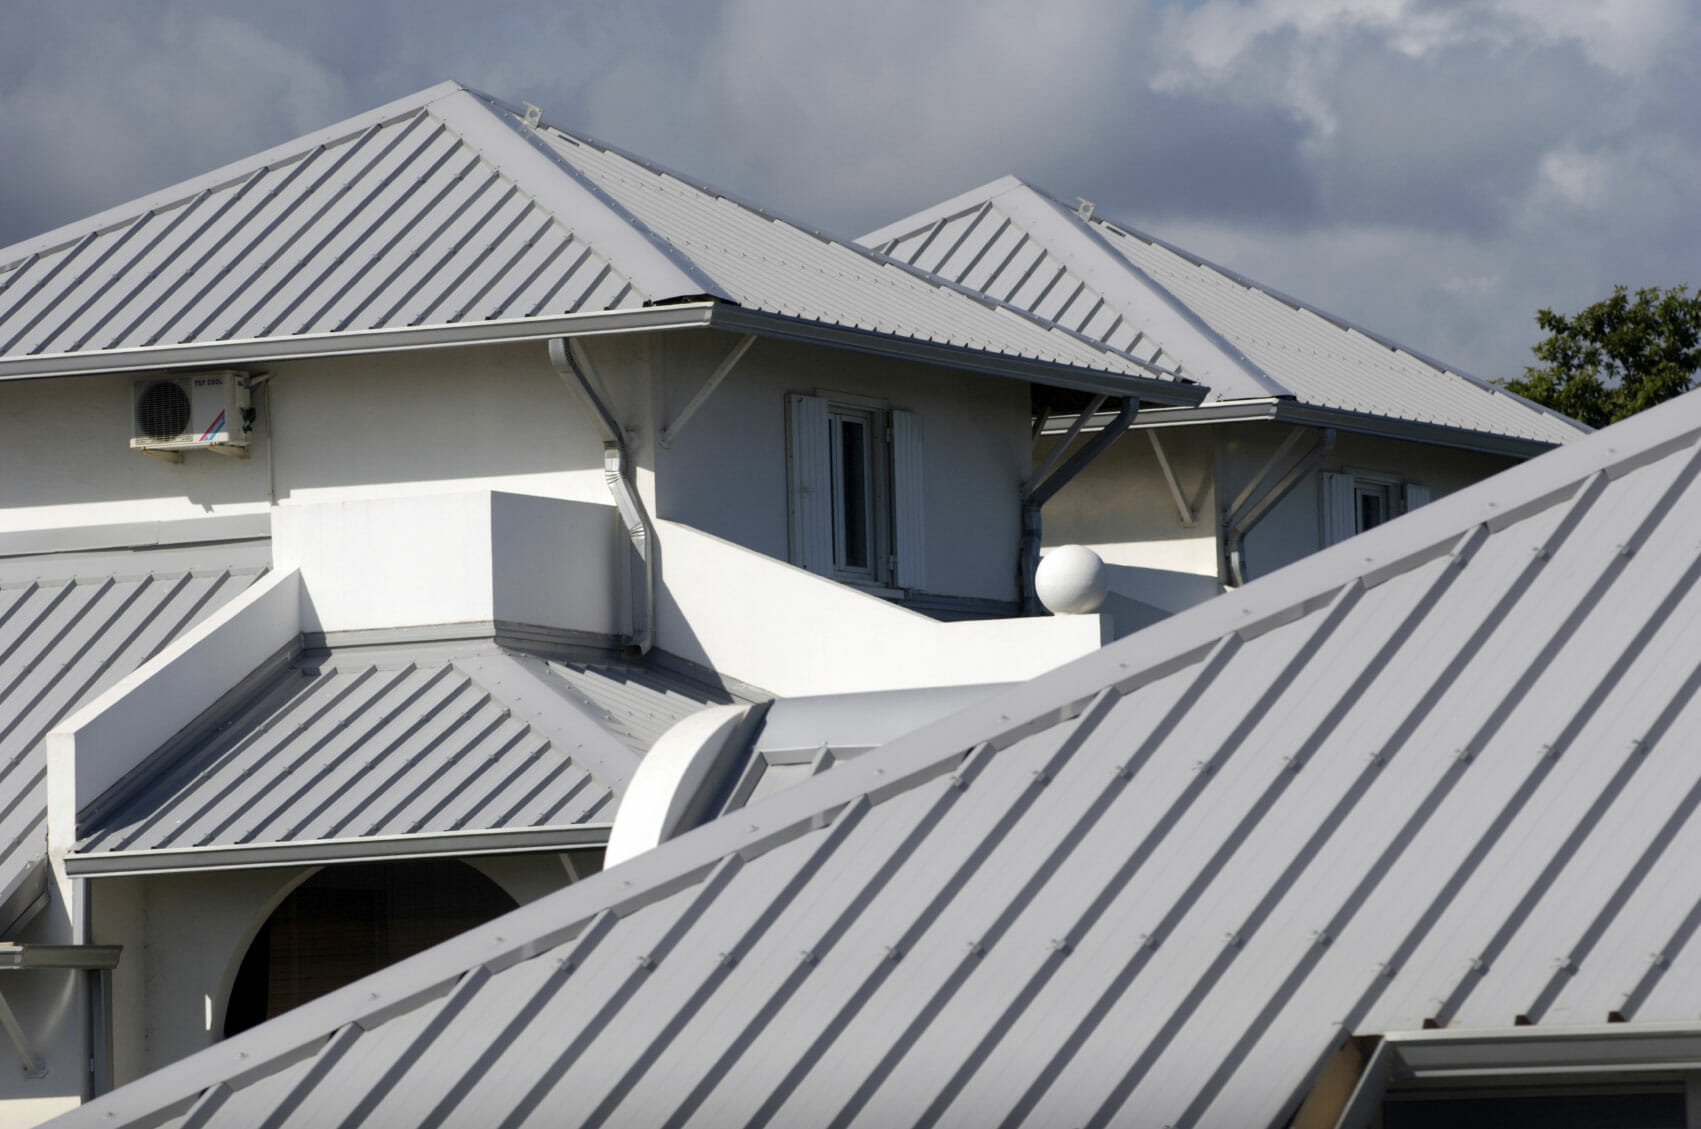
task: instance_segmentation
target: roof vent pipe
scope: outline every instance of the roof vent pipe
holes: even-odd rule
[[[594,370],[581,343],[565,338],[551,338],[548,343],[550,360],[557,373],[578,396],[603,439],[605,480],[636,556],[637,577],[633,578],[631,557],[623,573],[629,624],[628,651],[634,655],[646,654],[653,644],[654,602],[654,529],[632,482],[632,464],[624,432],[588,377]]]

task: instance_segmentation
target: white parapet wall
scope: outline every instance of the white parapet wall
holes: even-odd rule
[[[279,506],[273,517],[273,553],[279,568],[299,568],[303,579],[302,630],[312,632],[338,632],[503,621],[607,636],[619,629],[617,516],[612,506],[499,492],[475,491],[443,495],[355,500]]]
[[[56,859],[75,845],[78,813],[272,656],[293,643],[299,633],[300,577],[293,569],[272,572],[68,718],[46,737],[49,851]]]
[[[1099,614],[942,623],[877,597],[674,522],[658,521],[659,570],[656,647],[781,696],[790,696],[1022,681],[1097,649],[1107,640],[1108,620]]]

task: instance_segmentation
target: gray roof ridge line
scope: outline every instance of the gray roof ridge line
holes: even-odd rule
[[[927,206],[857,237],[856,242],[867,247],[874,248],[914,233],[940,220],[955,215],[1017,186],[1032,187],[1015,174],[1006,173],[986,183]]]
[[[1153,365],[1091,337],[1017,307],[875,251],[855,239],[843,237],[778,212],[589,135],[563,128],[540,117],[537,129],[549,128],[573,142],[609,152],[655,175],[669,177],[702,194],[721,199],[772,222],[785,225],[820,241],[858,254],[878,265],[897,268],[933,287],[953,291],[991,309],[1003,309],[1045,329],[1062,333],[1098,351],[1130,362],[1164,379],[1183,381],[1188,379],[1161,366]],[[486,101],[508,115],[506,123],[517,132],[531,132],[519,119],[525,112],[500,98],[468,89],[467,93]],[[634,216],[629,222],[671,250],[671,246]],[[610,206],[630,217],[625,209],[607,197]],[[908,339],[901,334],[883,333],[887,338]],[[815,324],[828,324],[813,318],[798,318]],[[560,162],[562,158],[546,149],[546,155]],[[715,297],[731,302],[724,294],[714,290]],[[586,181],[588,187],[602,195],[601,190]],[[586,179],[576,170],[571,170],[577,179]]]
[[[547,661],[526,653],[500,648],[455,658],[448,663],[515,718],[549,741],[552,752],[565,764],[577,765],[598,783],[623,796],[640,762],[640,756],[616,737],[608,725],[608,719],[591,702],[571,692],[561,679],[547,672]],[[580,733],[566,734],[554,720],[523,693],[503,692],[490,667],[498,662],[506,665],[522,676],[539,692],[590,723],[603,739],[595,748]]]
[[[1467,371],[1442,361],[1313,304],[1299,299],[1147,232],[1096,214],[1090,222],[1106,226],[1139,240],[1164,249],[1198,266],[1214,272],[1242,287],[1262,293],[1299,311],[1307,312],[1345,331],[1358,333],[1391,351],[1403,353],[1440,373],[1454,376],[1490,394],[1507,397],[1541,414],[1551,416],[1589,435],[1593,430],[1565,415],[1513,393]]]
[[[687,256],[621,205],[561,155],[539,139],[534,128],[526,124],[523,111],[487,94],[463,88],[455,92],[463,97],[436,107],[434,113],[466,143],[515,184],[558,224],[583,239],[600,256],[636,286],[649,302],[706,295],[730,303],[731,299],[697,262]],[[565,177],[574,188],[590,197],[656,257],[647,264],[627,255],[637,249],[612,247],[593,229],[571,221],[552,205],[544,185],[534,183],[509,160],[495,159],[467,130],[468,123],[455,109],[460,104],[479,109],[501,131],[495,134],[507,143],[516,142]],[[665,279],[668,269],[679,273],[676,279]]]
[[[1048,223],[1050,233],[1079,244],[1084,243],[1094,255],[1109,257],[1111,267],[1137,280],[1220,352],[1229,363],[1271,395],[1295,397],[1295,393],[1265,371],[1223,336],[1176,295],[1116,250],[1093,228],[1092,224],[1043,189],[1019,181],[1003,195],[1017,196],[1024,192],[1051,209],[1057,223]],[[1130,323],[1136,321],[1119,299],[1112,299]],[[1166,351],[1176,353],[1173,342],[1166,344],[1160,340]],[[1201,373],[1201,383],[1212,384],[1208,374]],[[1100,293],[1108,297],[1104,287],[1094,284]]]
[[[316,148],[332,145],[376,125],[381,125],[422,112],[439,99],[464,91],[460,83],[449,80],[344,119],[195,176],[62,225],[0,249],[0,277],[34,256],[52,253],[83,238],[132,223],[142,215],[180,206],[200,193],[242,181],[258,170],[298,160]]]

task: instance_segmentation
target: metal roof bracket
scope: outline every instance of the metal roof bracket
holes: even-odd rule
[[[18,1054],[22,1064],[24,1077],[33,1079],[42,1078],[47,1072],[46,1062],[34,1054],[29,1045],[18,1019],[2,993],[0,993],[0,1026],[4,1028]]]
[[[665,448],[670,448],[674,440],[696,412],[732,371],[756,339],[755,335],[745,334],[733,347],[728,354],[714,370],[691,400],[681,410],[672,422],[662,427],[658,435],[658,442]]]
[[[1135,396],[1126,396],[1116,416],[1054,472],[1046,473],[1056,461],[1070,438],[1084,427],[1102,401],[1097,399],[1083,411],[1039,474],[1023,486],[1021,492],[1022,529],[1018,565],[1018,577],[1023,615],[1037,615],[1040,611],[1034,577],[1039,563],[1042,533],[1041,508],[1112,443],[1129,429],[1140,409],[1140,399]]]
[[[1224,520],[1226,583],[1234,587],[1244,583],[1243,540],[1256,524],[1332,451],[1337,435],[1335,428],[1325,428],[1318,442],[1303,456],[1291,465],[1279,481],[1259,494],[1258,489],[1270,478],[1282,457],[1290,451],[1306,429],[1297,426],[1237,497]]]
[[[1173,468],[1155,430],[1146,430],[1145,434],[1156,457],[1177,510],[1179,519],[1184,528],[1192,528],[1196,524],[1197,514],[1194,506],[1189,503],[1185,497]]]

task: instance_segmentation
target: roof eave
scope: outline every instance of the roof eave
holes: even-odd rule
[[[766,337],[810,343],[1098,393],[1139,396],[1143,403],[1190,407],[1200,404],[1208,390],[1205,386],[1188,384],[1169,379],[1136,376],[942,343],[895,336],[720,304],[713,310],[711,321],[715,328]]]
[[[1136,395],[1149,404],[1198,405],[1208,390],[1202,386],[1112,372],[809,321],[706,300],[647,307],[491,321],[368,330],[23,357],[0,358],[0,381],[205,367],[255,365],[282,361],[544,340],[551,338],[706,328],[824,345],[1112,395]]]
[[[548,852],[606,846],[611,823],[589,823],[559,827],[500,829],[354,838],[77,854],[67,855],[66,873],[75,877],[109,877],[411,859]]]
[[[1524,459],[1530,458],[1560,446],[1557,442],[1471,430],[1454,426],[1373,415],[1273,398],[1253,400],[1223,401],[1186,408],[1156,409],[1141,414],[1132,426],[1138,428],[1189,426],[1235,422],[1271,421],[1337,429],[1354,433]]]

